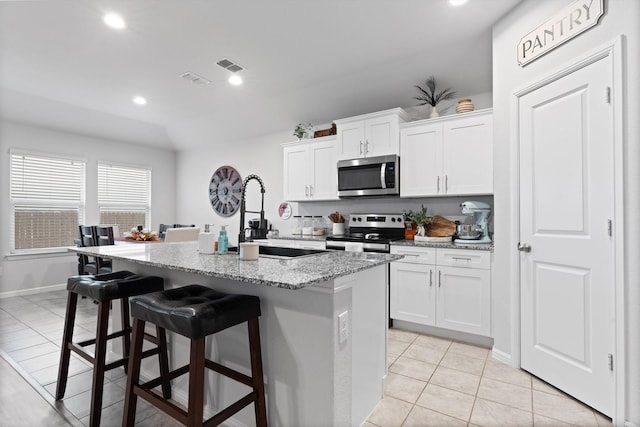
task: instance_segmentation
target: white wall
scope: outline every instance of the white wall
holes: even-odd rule
[[[0,207],[0,251],[2,257],[0,263],[0,296],[9,296],[23,291],[65,283],[68,276],[77,273],[77,256],[72,254],[17,256],[7,256],[10,250],[9,233],[9,152],[11,148],[44,153],[68,155],[86,159],[86,182],[87,194],[85,224],[97,224],[99,220],[97,201],[97,162],[101,160],[115,162],[127,165],[152,167],[152,204],[151,219],[153,229],[161,222],[173,222],[175,218],[175,153],[172,151],[116,141],[95,138],[11,122],[0,122],[0,162],[1,166]]]
[[[512,279],[517,272],[517,265],[510,264],[511,256],[516,247],[518,236],[511,233],[516,213],[515,208],[517,183],[510,175],[512,168],[511,161],[515,142],[511,138],[510,105],[514,91],[547,75],[553,70],[571,63],[572,59],[608,42],[621,35],[625,36],[623,48],[625,59],[624,67],[625,81],[614,83],[625,85],[624,114],[624,146],[626,158],[625,171],[625,234],[630,237],[625,242],[625,299],[627,303],[626,336],[627,350],[626,419],[640,425],[640,336],[640,295],[639,244],[640,228],[637,219],[640,208],[640,150],[638,146],[640,131],[637,119],[640,115],[638,76],[640,72],[640,3],[636,0],[605,0],[605,14],[598,25],[523,68],[518,66],[516,60],[516,47],[520,38],[552,16],[568,3],[555,0],[526,0],[496,25],[493,38],[494,154],[495,243],[493,281],[493,316],[495,348],[509,355],[520,345],[513,338],[514,323],[511,310],[515,308],[512,300],[517,284]]]

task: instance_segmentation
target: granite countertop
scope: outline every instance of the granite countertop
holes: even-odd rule
[[[93,247],[71,247],[70,251],[89,255],[133,262],[138,264],[205,275],[267,286],[277,287],[295,290],[391,262],[403,257],[397,255],[374,253],[361,253],[338,251],[330,251],[316,255],[290,259],[263,258],[253,261],[241,261],[236,253],[207,255],[198,253],[198,242],[187,242],[185,243],[161,243],[133,244]]]
[[[493,243],[489,244],[455,244],[452,242],[439,243],[425,242],[417,242],[413,240],[402,240],[398,241],[391,242],[391,246],[404,246],[427,247],[437,248],[458,249],[463,249],[482,250],[493,251]]]
[[[322,241],[322,242],[326,241],[326,235],[317,236],[311,235],[302,235],[298,234],[298,235],[287,234],[283,235],[282,234],[278,236],[269,237],[270,240],[276,240],[280,239],[285,240],[294,240],[317,241]]]

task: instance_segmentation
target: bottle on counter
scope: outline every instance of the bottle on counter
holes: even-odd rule
[[[301,235],[302,233],[302,225],[303,227],[302,221],[302,217],[298,215],[294,217],[294,222],[293,229],[291,234],[296,235]]]
[[[213,254],[215,251],[215,234],[210,231],[211,224],[204,224],[204,231],[199,234],[198,243],[199,241],[199,253],[204,254]]]
[[[302,218],[303,222],[302,231],[302,235],[312,235],[313,233],[313,218],[310,216],[303,216]]]
[[[222,225],[221,228],[218,239],[218,253],[221,254],[227,254],[228,252],[228,238],[226,230],[226,225]]]

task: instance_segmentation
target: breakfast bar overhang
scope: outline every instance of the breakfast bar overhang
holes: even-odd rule
[[[139,274],[162,276],[165,280],[165,288],[176,287],[197,283],[227,293],[256,295],[260,298],[262,313],[260,320],[268,419],[271,426],[360,426],[383,396],[383,383],[386,373],[387,295],[387,264],[401,256],[375,253],[328,252],[299,258],[261,257],[255,261],[241,261],[236,254],[218,255],[199,254],[197,242],[184,243],[136,244],[70,249],[83,254],[112,258],[114,270],[128,270]],[[248,343],[242,324],[213,335],[207,343],[207,358],[250,375]],[[245,394],[247,390],[244,386],[207,372],[205,416],[209,416]],[[170,364],[174,368],[187,363],[188,348],[186,339],[178,335],[169,335]],[[232,425],[254,425],[253,409],[250,405],[229,420]],[[188,385],[186,377],[173,382],[175,401],[186,404]],[[158,372],[152,357],[143,363],[142,375],[152,379]],[[121,353],[118,342],[114,342],[111,351]]]

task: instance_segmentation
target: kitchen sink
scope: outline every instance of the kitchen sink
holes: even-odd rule
[[[328,252],[327,250],[317,249],[313,249],[291,248],[287,247],[265,246],[260,245],[259,248],[259,256],[267,258],[277,258],[288,259],[321,254]],[[229,252],[238,252],[238,247],[229,247]]]

